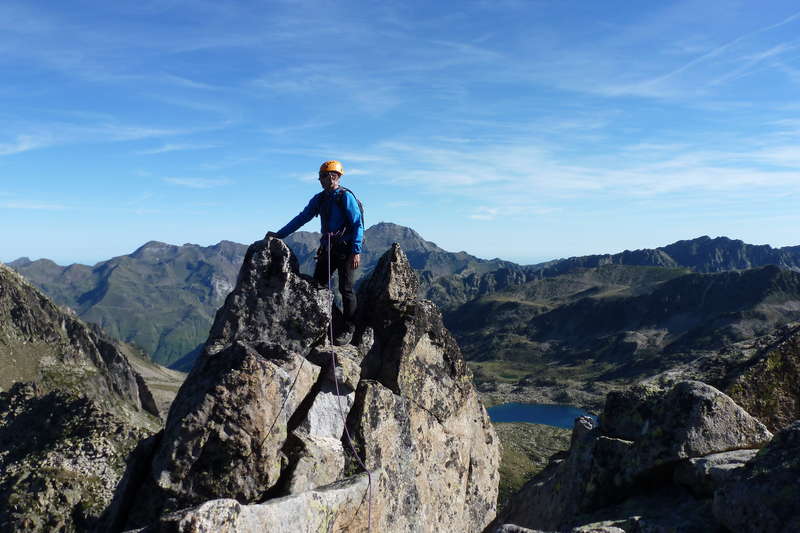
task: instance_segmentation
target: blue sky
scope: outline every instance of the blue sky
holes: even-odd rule
[[[249,243],[289,221],[318,189],[316,170],[325,159],[341,159],[347,172],[342,183],[356,192],[366,206],[368,225],[384,220],[409,226],[446,249],[529,263],[552,258],[657,246],[706,234],[780,246],[800,244],[800,4],[787,1],[757,2],[709,0],[676,2],[568,1],[359,2],[162,0],[130,2],[5,0],[0,6],[0,260],[47,257],[62,263],[90,263],[127,253],[149,240],[209,245],[225,239]],[[316,220],[303,229],[319,230]]]

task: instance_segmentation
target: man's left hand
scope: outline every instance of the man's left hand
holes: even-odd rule
[[[353,270],[358,269],[360,265],[360,254],[354,254],[350,256],[350,265]]]

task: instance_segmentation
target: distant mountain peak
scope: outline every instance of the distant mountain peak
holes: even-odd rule
[[[384,248],[388,248],[392,243],[397,242],[402,244],[406,251],[414,250],[430,252],[446,252],[434,243],[426,240],[414,230],[408,227],[388,222],[379,222],[366,230],[365,235],[365,240],[369,243],[373,245],[377,243]]]
[[[6,265],[13,268],[26,266],[32,263],[32,262],[29,257],[25,256],[24,256],[10,262]]]
[[[171,251],[179,247],[178,246],[169,244],[163,242],[152,240],[154,241],[149,241],[138,248],[130,255],[134,257],[142,257],[146,255],[150,255],[160,253],[167,251]]]
[[[186,243],[182,245],[175,245],[157,241],[149,241],[132,253],[130,257],[148,262],[155,262],[157,263],[174,260],[186,254],[196,254],[198,250],[202,250],[211,249],[211,247],[206,248],[196,244],[190,243]]]

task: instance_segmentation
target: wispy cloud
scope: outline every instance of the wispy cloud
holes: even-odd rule
[[[42,148],[89,143],[127,142],[178,136],[188,136],[217,129],[218,125],[194,128],[165,128],[110,121],[92,122],[38,121],[40,122],[22,121],[6,125],[7,129],[16,130],[21,133],[12,134],[14,140],[4,143],[0,142],[0,156],[10,155]],[[179,150],[214,148],[216,144],[168,143],[161,147],[142,153],[155,153]]]
[[[189,78],[169,73],[165,73],[161,79],[167,83],[174,84],[183,87],[193,89],[200,89],[214,91],[224,90],[226,88],[190,79]]]
[[[52,138],[46,135],[35,135],[19,134],[14,141],[6,143],[0,143],[0,156],[10,155],[24,152],[47,146],[52,143]]]
[[[108,123],[94,126],[84,126],[72,128],[80,133],[81,131],[90,136],[96,136],[98,140],[128,141],[189,134],[194,130],[179,128],[161,128],[145,126]]]
[[[596,202],[629,200],[650,197],[662,202],[665,198],[703,196],[711,198],[721,195],[728,197],[743,194],[753,198],[777,192],[800,194],[800,152],[794,145],[761,147],[756,141],[742,142],[728,150],[713,149],[689,143],[637,144],[620,147],[601,156],[583,157],[570,161],[566,160],[552,147],[539,143],[536,138],[509,138],[503,143],[488,145],[483,144],[392,141],[379,142],[368,154],[381,161],[404,161],[403,165],[381,165],[381,172],[372,172],[369,163],[362,167],[379,179],[395,185],[413,187],[421,192],[442,197],[467,199],[477,203],[468,217],[478,220],[490,220],[504,216],[534,216],[550,214],[565,202],[588,201]]]
[[[210,149],[219,147],[219,144],[203,144],[177,143],[175,144],[165,144],[159,147],[145,150],[138,151],[137,153],[143,155],[157,154],[181,151]]]
[[[715,96],[720,86],[747,75],[757,68],[780,69],[777,58],[791,54],[796,47],[797,40],[787,30],[788,26],[800,24],[800,13],[795,13],[777,21],[734,36],[720,31],[716,44],[704,26],[704,38],[698,39],[685,31],[675,31],[690,21],[696,21],[699,14],[684,12],[677,14],[668,12],[695,9],[690,1],[648,11],[654,17],[622,28],[612,36],[592,40],[592,48],[583,47],[580,43],[561,42],[558,37],[530,37],[536,69],[512,68],[507,61],[498,61],[494,68],[510,79],[527,80],[583,93],[617,98],[638,97],[668,101],[680,101],[694,105]],[[710,1],[704,8],[709,11],[708,16],[715,16],[720,8]],[[646,54],[631,52],[645,46],[651,51]],[[721,24],[719,29],[723,30],[728,24]],[[682,56],[685,60],[676,62]]]
[[[31,210],[57,211],[67,209],[67,207],[59,204],[43,203],[24,201],[10,201],[8,202],[0,202],[0,208],[10,209]]]
[[[320,101],[341,100],[349,101],[361,111],[378,115],[386,112],[400,105],[404,99],[396,83],[379,73],[366,77],[354,70],[354,66],[343,62],[338,64],[314,64],[291,67],[281,71],[273,71],[252,82],[253,87],[271,92],[286,94],[294,96],[315,94],[319,96]]]
[[[269,135],[280,137],[300,132],[306,132],[310,130],[320,130],[324,128],[332,126],[334,122],[330,120],[316,120],[314,121],[307,121],[294,124],[290,124],[283,126],[266,127],[262,130]]]
[[[387,203],[386,206],[390,208],[406,208],[421,205],[417,202],[405,201],[393,201]]]
[[[163,179],[163,181],[174,185],[196,189],[208,189],[232,184],[233,182],[228,179],[218,179],[196,178],[168,177]]]
[[[496,218],[500,211],[498,208],[494,208],[483,206],[477,208],[477,212],[470,215],[469,218],[479,220],[492,220]]]
[[[782,119],[771,122],[773,123],[770,124],[779,129],[775,133],[775,135],[782,136],[800,136],[800,119]]]
[[[248,155],[244,156],[235,156],[237,157],[227,156],[212,162],[201,163],[197,168],[206,171],[217,171],[245,164],[259,159],[258,155]]]

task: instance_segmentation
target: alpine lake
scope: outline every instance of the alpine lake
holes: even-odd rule
[[[597,417],[586,411],[577,407],[568,405],[534,404],[520,403],[507,403],[487,408],[491,421],[496,423],[507,422],[521,422],[547,425],[569,429],[573,427],[575,419],[581,416],[589,416],[596,421]]]

